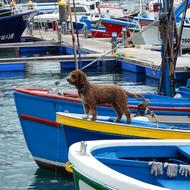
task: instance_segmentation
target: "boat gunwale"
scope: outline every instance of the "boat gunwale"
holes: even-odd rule
[[[48,90],[47,89],[29,88],[23,88],[17,87],[16,86],[15,91],[18,92],[31,95],[42,97],[48,98],[52,98],[62,100],[66,100],[76,102],[81,102],[80,98],[77,95],[77,93],[70,91],[66,91],[65,89],[65,95],[67,96],[56,95],[41,93],[42,92],[48,92]],[[176,107],[158,106],[147,106],[152,110],[165,111],[178,112],[176,111],[186,112],[190,112],[190,107]],[[138,105],[128,105],[130,109],[138,109]],[[109,104],[101,104],[97,106],[113,107]],[[71,97],[68,96],[70,95]],[[40,92],[37,92],[38,91]]]
[[[150,138],[155,139],[153,138],[160,139],[190,139],[190,131],[176,129],[154,128],[144,126],[142,127],[137,126],[123,123],[118,123],[102,121],[98,121],[84,120],[78,117],[77,119],[76,115],[83,115],[81,114],[72,114],[76,116],[72,118],[71,114],[60,112],[56,112],[56,122],[65,127],[71,127],[80,129],[84,130],[95,131],[106,133],[110,133],[113,134],[137,137]]]
[[[126,181],[130,181],[133,186],[134,184],[134,188],[135,190],[135,185],[139,185],[140,190],[141,189],[145,189],[145,187],[148,189],[162,189],[166,190],[168,188],[161,187],[143,182],[131,177],[122,174],[112,169],[105,165],[95,158],[92,154],[92,152],[96,150],[96,149],[109,147],[122,146],[145,146],[144,142],[149,142],[149,144],[147,145],[154,146],[161,146],[156,143],[160,142],[163,147],[165,145],[164,144],[173,146],[174,145],[178,146],[190,144],[190,140],[184,140],[180,141],[176,140],[143,140],[143,144],[141,140],[101,140],[99,141],[86,141],[85,144],[87,144],[86,148],[86,152],[83,154],[80,153],[81,142],[74,143],[74,144],[70,146],[69,151],[69,161],[71,162],[73,169],[82,174],[95,180],[100,183],[105,184],[106,179],[113,179],[108,181],[112,184],[110,185],[116,184],[112,181],[116,180],[118,184],[121,184],[120,180],[125,183]],[[104,178],[104,174],[105,172],[105,176]],[[116,178],[114,177],[119,176]],[[147,186],[148,184],[149,188]]]

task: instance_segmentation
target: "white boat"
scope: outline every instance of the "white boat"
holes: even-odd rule
[[[145,19],[141,19],[143,18],[139,19],[139,24],[141,28],[142,31],[144,31],[139,34],[141,40],[140,40],[137,38],[133,38],[132,40],[134,44],[138,44],[153,45],[161,45],[161,41],[159,29],[159,22],[155,22],[155,20]],[[186,23],[184,25],[182,34],[181,45],[184,47],[190,47],[190,23],[189,19],[186,19]],[[154,21],[154,25],[153,23]]]
[[[140,32],[138,37],[132,39],[133,43],[136,44],[155,45],[161,45],[161,41],[159,29],[159,5],[157,0],[153,1],[152,0],[149,4],[148,10],[144,11],[142,14],[137,17],[136,18],[137,22],[138,22],[142,32]],[[186,16],[185,22],[184,23],[182,35],[181,44],[184,47],[189,47],[190,45],[190,18]],[[180,19],[180,16],[182,12],[183,8],[182,5],[183,7],[184,2],[181,2],[181,0],[178,0],[174,1],[174,6],[176,13],[176,20]]]
[[[77,21],[79,21],[82,16],[87,16],[89,20],[97,20],[99,19],[99,15],[98,11],[96,7],[98,1],[94,1],[96,0],[92,1],[77,2],[75,6],[75,10],[77,18]],[[48,12],[45,11],[44,14],[40,14],[34,17],[34,22],[37,23],[51,23],[59,20],[59,11],[57,6],[54,11]],[[71,4],[72,20],[75,21],[74,10],[73,4]],[[68,21],[70,21],[69,15],[68,17]],[[40,6],[38,2],[38,7]],[[55,8],[55,5],[54,6]]]
[[[190,141],[186,140],[103,140],[99,141],[84,141],[76,143],[70,146],[69,151],[69,160],[72,166],[76,190],[105,190],[109,189],[116,190],[165,190],[189,190],[190,180]]]

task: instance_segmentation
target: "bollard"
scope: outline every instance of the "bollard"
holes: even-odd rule
[[[48,22],[45,22],[44,25],[45,25],[44,28],[45,26],[45,31],[48,31]]]
[[[180,42],[179,49],[179,56],[182,56],[182,47]]]
[[[62,24],[62,32],[63,34],[67,34],[67,25],[66,21],[63,21]]]
[[[85,23],[83,26],[83,36],[84,38],[88,38],[87,29],[87,25]]]
[[[126,48],[127,46],[127,31],[126,27],[123,27],[122,30],[122,46]]]
[[[112,41],[111,39],[112,45],[112,54],[116,53],[117,41],[117,34],[118,33],[114,32],[112,34]]]
[[[58,42],[61,42],[62,38],[61,40],[61,25],[58,25],[57,35],[58,39]]]
[[[61,32],[65,34],[66,34],[67,30],[67,24],[68,16],[67,5],[66,1],[62,0],[61,0],[58,2],[59,8],[59,25],[60,25],[62,30]]]
[[[33,26],[32,22],[29,22],[28,27],[29,35],[32,36],[33,34]]]

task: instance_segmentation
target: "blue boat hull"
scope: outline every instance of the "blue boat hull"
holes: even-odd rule
[[[112,134],[89,131],[71,130],[65,126],[59,126],[56,122],[56,112],[66,112],[83,113],[83,108],[81,103],[76,101],[59,99],[53,96],[51,97],[37,96],[30,94],[18,92],[14,92],[14,97],[18,115],[23,132],[25,138],[26,144],[32,155],[37,164],[41,167],[45,167],[54,169],[58,170],[59,169],[64,170],[66,161],[68,160],[68,150],[69,146],[73,143],[81,140],[114,139],[128,138],[128,136],[116,135]],[[99,115],[105,116],[107,115],[115,117],[115,113],[111,107],[98,106],[97,110]]]

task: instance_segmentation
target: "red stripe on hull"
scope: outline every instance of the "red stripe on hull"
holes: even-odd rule
[[[44,124],[55,127],[59,127],[59,124],[58,123],[53,121],[40,118],[34,116],[30,116],[25,114],[20,114],[20,116],[19,114],[20,118],[27,120],[33,121]]]

